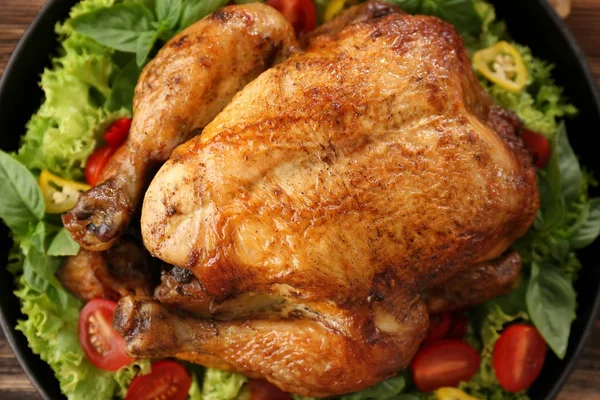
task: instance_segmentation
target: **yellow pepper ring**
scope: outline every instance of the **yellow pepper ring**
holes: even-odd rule
[[[64,179],[51,173],[44,169],[40,174],[39,183],[42,193],[44,199],[46,212],[50,214],[56,214],[65,212],[69,210],[75,205],[80,194],[85,191],[90,189],[91,186],[81,183]]]
[[[325,11],[324,16],[324,22],[328,22],[332,19],[344,9],[345,4],[345,0],[334,0],[330,1]]]
[[[499,86],[512,92],[518,92],[522,90],[527,81],[528,73],[522,58],[519,52],[515,47],[504,41],[501,41],[490,47],[479,51],[474,54],[473,61],[476,69],[489,80]]]
[[[451,387],[444,387],[435,391],[436,397],[439,400],[479,400],[474,397],[469,395],[463,391],[459,389]]]
[[[331,0],[328,5],[325,11],[324,16],[324,22],[327,22],[331,20],[340,13],[342,12],[347,5],[354,5],[358,3],[358,0]]]

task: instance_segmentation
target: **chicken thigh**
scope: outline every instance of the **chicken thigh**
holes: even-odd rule
[[[510,286],[521,264],[506,251],[531,225],[539,205],[535,171],[519,137],[519,120],[493,104],[476,79],[459,35],[452,26],[433,17],[407,15],[389,4],[371,2],[356,7],[308,40],[306,50],[269,69],[245,87],[201,134],[177,148],[152,181],[143,202],[141,226],[145,245],[153,255],[186,271],[164,281],[153,297],[122,298],[115,314],[114,326],[125,337],[129,354],[142,357],[181,355],[211,365],[218,365],[266,379],[286,391],[321,398],[361,390],[392,376],[408,365],[428,329],[428,305],[440,298],[440,287],[458,276],[477,276],[497,265],[507,269],[497,277],[500,290]],[[180,300],[168,290],[179,283],[187,285]],[[475,298],[485,300],[484,295],[476,291]],[[472,267],[484,272],[466,273]],[[464,299],[447,305],[465,304]]]
[[[226,7],[191,26],[170,40],[142,72],[135,91],[132,127],[124,148],[108,164],[101,184],[83,194],[74,208],[63,216],[64,225],[82,247],[95,251],[105,250],[125,231],[142,197],[148,174],[168,158],[174,148],[202,130],[225,106],[240,89],[281,58],[296,45],[293,28],[280,13],[265,5],[259,3]]]

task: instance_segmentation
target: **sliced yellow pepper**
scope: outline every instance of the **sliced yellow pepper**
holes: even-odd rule
[[[436,397],[439,400],[479,400],[474,397],[469,395],[463,391],[459,389],[451,387],[444,387],[435,391]]]
[[[331,0],[328,5],[325,11],[324,16],[324,22],[327,22],[331,20],[336,16],[343,11],[346,5],[353,5],[357,4],[358,0]]]
[[[331,0],[328,5],[325,11],[324,16],[324,22],[327,22],[331,20],[344,9],[345,4],[345,0]]]
[[[81,193],[91,188],[91,186],[81,183],[64,179],[51,173],[44,169],[40,174],[39,183],[42,193],[44,199],[46,212],[50,214],[56,214],[65,212],[71,209],[76,203]]]
[[[520,54],[515,47],[504,41],[501,41],[490,47],[476,52],[473,57],[475,68],[489,80],[499,86],[512,92],[518,92],[522,90],[527,81],[528,75],[526,67]]]

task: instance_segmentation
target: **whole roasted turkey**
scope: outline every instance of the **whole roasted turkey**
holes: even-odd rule
[[[451,25],[431,17],[409,15],[386,3],[370,2],[350,9],[297,44],[291,27],[275,10],[260,4],[225,7],[172,39],[144,71],[137,88],[133,128],[126,146],[135,149],[105,176],[105,183],[87,193],[64,219],[78,240],[108,248],[129,221],[116,220],[121,203],[132,209],[141,200],[150,165],[166,161],[149,185],[141,208],[142,241],[151,254],[172,266],[152,296],[129,296],[121,299],[115,315],[114,326],[125,337],[130,355],[155,358],[173,356],[269,380],[285,391],[319,397],[358,391],[390,377],[408,365],[427,331],[430,313],[463,308],[509,291],[522,263],[510,245],[530,228],[539,204],[535,171],[519,137],[521,124],[513,115],[496,106],[478,83],[460,37]],[[229,46],[217,61],[207,61],[219,37],[201,35],[222,30]],[[137,185],[133,191],[114,177],[129,169],[129,185]],[[170,151],[200,129],[202,133]],[[216,71],[228,64],[227,75]],[[169,146],[156,149],[168,137]],[[207,90],[190,95],[198,86]]]

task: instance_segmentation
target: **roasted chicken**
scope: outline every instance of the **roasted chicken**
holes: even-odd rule
[[[125,337],[129,354],[142,357],[176,356],[266,379],[288,392],[321,397],[357,391],[386,379],[408,365],[427,331],[430,311],[463,307],[507,291],[519,273],[520,258],[508,248],[531,227],[539,202],[535,171],[519,137],[520,121],[494,104],[477,81],[460,37],[451,25],[432,17],[407,15],[393,5],[371,2],[356,6],[306,39],[304,48],[250,82],[201,133],[176,149],[151,182],[143,203],[141,225],[145,246],[155,256],[176,267],[166,273],[154,296],[122,298],[115,314],[114,326]],[[177,98],[163,98],[175,110],[181,109]],[[161,119],[170,120],[166,105]],[[144,131],[153,138],[160,129]]]
[[[63,223],[82,247],[95,251],[106,250],[125,231],[142,198],[148,175],[168,158],[174,148],[199,132],[216,116],[239,90],[293,49],[296,44],[293,29],[281,14],[270,7],[260,4],[224,8],[191,26],[170,40],[142,72],[135,91],[131,132],[119,156],[111,159],[107,168],[111,173],[102,175],[103,182],[82,195],[74,208],[63,216]]]

